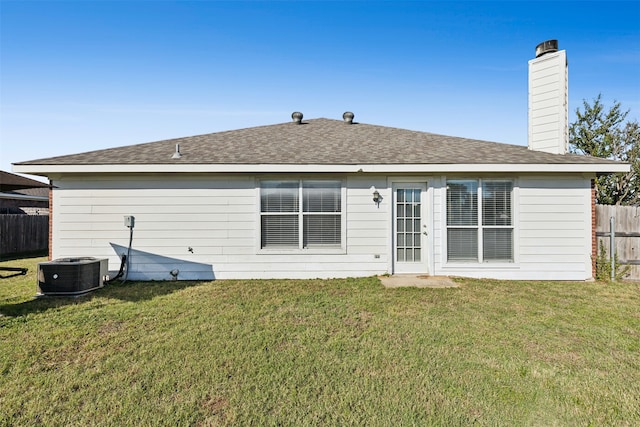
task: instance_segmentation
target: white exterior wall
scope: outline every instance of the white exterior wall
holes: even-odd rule
[[[129,280],[171,280],[170,270],[179,269],[178,279],[318,278],[368,276],[393,272],[392,187],[395,177],[364,174],[322,176],[328,179],[342,179],[346,188],[343,216],[346,226],[345,250],[323,253],[304,251],[268,251],[260,249],[259,179],[251,175],[160,174],[105,177],[67,176],[54,180],[52,258],[85,257],[108,258],[112,277],[118,271],[121,254],[127,251],[129,231],[124,224],[124,215],[133,215],[135,219]],[[495,178],[513,178],[515,183],[513,204],[515,261],[509,264],[476,263],[449,265],[446,260],[446,176],[410,177],[428,184],[424,200],[428,234],[424,250],[428,260],[427,274],[525,280],[583,280],[591,278],[591,201],[590,178],[579,175],[500,176]],[[372,185],[384,197],[379,206],[372,202]],[[272,175],[264,178],[279,179],[284,176]]]
[[[440,222],[435,224],[442,245],[433,249],[437,253],[434,274],[443,275],[514,280],[587,280],[592,278],[591,249],[591,194],[590,177],[575,175],[569,177],[565,176],[528,175],[513,178],[515,183],[513,198],[512,214],[514,221],[514,263],[467,263],[448,264],[446,258],[446,206],[440,206]],[[439,200],[446,205],[446,184],[443,176],[442,186],[435,191],[440,194]],[[511,178],[506,175],[499,178]]]
[[[592,241],[591,202],[591,184],[589,178],[530,177],[520,179],[519,212],[519,252],[520,276],[524,278],[529,277],[541,280],[586,280],[592,278],[591,245]]]
[[[120,255],[127,252],[130,231],[124,225],[124,215],[135,216],[129,279],[171,280],[170,270],[178,268],[178,279],[276,278],[298,278],[368,276],[387,272],[387,219],[389,212],[386,206],[377,207],[372,201],[370,187],[378,183],[384,196],[385,179],[363,179],[334,176],[330,179],[343,178],[346,186],[346,211],[342,214],[346,224],[346,252],[320,254],[309,251],[262,251],[259,247],[259,181],[253,176],[218,177],[210,175],[156,175],[106,178],[81,176],[54,180],[52,254],[54,259],[70,257],[108,257],[112,277],[120,266]]]

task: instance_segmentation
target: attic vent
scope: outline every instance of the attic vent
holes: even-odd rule
[[[304,115],[300,112],[293,112],[291,116],[293,120],[294,123],[299,124],[301,123],[303,116]]]
[[[354,113],[348,111],[343,114],[343,119],[346,123],[351,124],[353,123],[354,115]]]
[[[547,40],[537,45],[535,50],[536,52],[536,58],[546,54],[549,53],[557,52],[558,50],[558,40]]]
[[[180,148],[179,144],[176,144],[175,151],[173,155],[172,154],[172,159],[180,159],[181,157]]]

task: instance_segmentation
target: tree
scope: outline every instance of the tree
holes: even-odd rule
[[[623,205],[640,205],[640,127],[637,120],[624,122],[630,110],[622,111],[620,103],[615,101],[612,107],[607,111],[601,101],[602,94],[598,94],[591,104],[583,99],[583,112],[579,107],[576,111],[577,120],[569,126],[569,140],[571,152],[625,162],[631,164],[631,172],[601,176],[596,179],[596,202],[600,204]]]

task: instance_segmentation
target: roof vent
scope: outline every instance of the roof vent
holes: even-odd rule
[[[175,151],[173,155],[172,154],[172,159],[180,159],[181,157],[180,148],[179,144],[176,144]]]
[[[548,40],[541,43],[537,45],[535,50],[536,58],[544,55],[548,53],[558,52],[558,40],[552,39],[554,40]]]
[[[343,114],[343,119],[346,123],[351,124],[353,123],[354,115],[354,113],[348,111]]]
[[[300,112],[293,112],[291,116],[293,120],[294,123],[299,124],[302,122],[303,114]]]

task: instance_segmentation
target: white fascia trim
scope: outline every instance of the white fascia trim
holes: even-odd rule
[[[289,173],[423,173],[508,173],[528,173],[532,172],[569,173],[607,173],[626,172],[630,171],[630,164],[619,164],[401,164],[363,164],[345,165],[301,164],[134,164],[114,165],[110,164],[98,165],[13,165],[12,172],[39,175],[44,175],[62,173]]]

